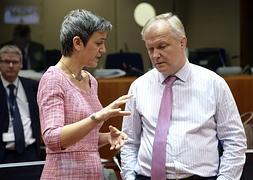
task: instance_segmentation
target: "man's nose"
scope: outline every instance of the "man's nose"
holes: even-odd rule
[[[9,62],[9,66],[12,67],[13,67],[13,62]]]
[[[159,50],[155,49],[154,48],[153,54],[153,58],[157,58],[161,56],[160,55]]]

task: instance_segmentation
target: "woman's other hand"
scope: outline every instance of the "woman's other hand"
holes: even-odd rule
[[[124,145],[125,140],[127,140],[128,136],[123,132],[119,130],[115,127],[111,126],[109,126],[110,133],[109,140],[110,146],[111,144],[110,150],[112,150],[116,149],[116,150],[120,148]]]

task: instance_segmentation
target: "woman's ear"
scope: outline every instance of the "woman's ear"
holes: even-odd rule
[[[83,43],[79,36],[75,36],[72,40],[73,44],[73,48],[78,51],[82,50],[81,49],[81,46],[83,46]]]

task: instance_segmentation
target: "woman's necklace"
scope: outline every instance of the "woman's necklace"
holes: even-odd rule
[[[61,61],[60,61],[64,66],[70,73],[73,78],[79,81],[85,80],[83,79],[85,78],[81,75],[81,71],[80,74],[77,76],[72,72],[70,68],[67,68],[69,67],[64,64],[66,63],[64,63]]]

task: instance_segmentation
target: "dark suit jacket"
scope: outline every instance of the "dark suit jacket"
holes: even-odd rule
[[[28,101],[31,120],[32,132],[33,136],[36,140],[36,141],[38,156],[40,156],[40,144],[41,142],[40,129],[39,112],[37,102],[37,96],[38,82],[27,78],[19,77],[22,84],[24,88],[26,96]],[[0,80],[0,164],[2,161],[3,156],[4,158],[5,152],[5,146],[7,144],[3,142],[2,137],[2,133],[8,131],[9,123],[9,117],[7,99],[7,94],[4,87],[1,78]]]
[[[31,70],[32,69],[36,71],[41,71],[45,70],[46,64],[46,56],[44,46],[42,44],[32,41],[31,41],[29,45],[28,51],[28,55],[30,59],[31,66]]]

